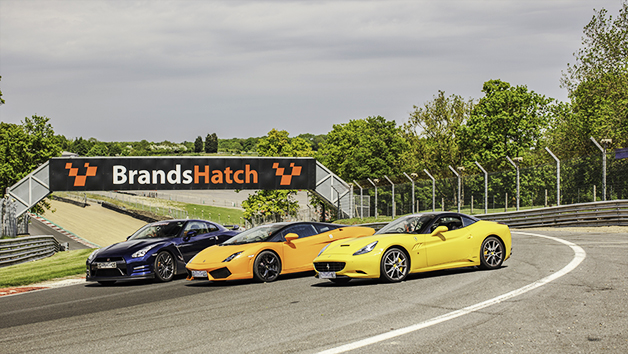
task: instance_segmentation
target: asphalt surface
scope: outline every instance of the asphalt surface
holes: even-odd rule
[[[353,281],[343,287],[313,278],[311,274],[283,277],[272,283],[256,283],[245,281],[220,283],[189,282],[181,278],[169,283],[136,282],[104,287],[97,284],[77,285],[0,298],[0,347],[3,353],[74,353],[95,352],[120,353],[137,352],[184,353],[315,353],[412,326],[497,297],[562,271],[575,257],[574,250],[567,245],[550,239],[513,232],[514,255],[499,270],[483,271],[469,268],[412,275],[403,283],[385,284],[374,281]],[[573,270],[549,283],[506,300],[466,314],[353,350],[357,353],[628,353],[628,258],[628,233],[545,231],[520,230],[526,232],[558,237],[576,244],[586,251],[586,258]]]
[[[40,221],[34,218],[31,218],[31,222],[29,225],[29,234],[33,236],[38,235],[51,235],[55,237],[60,243],[67,242],[69,243],[69,249],[74,250],[91,248],[79,242],[54,229],[51,228],[44,224]]]

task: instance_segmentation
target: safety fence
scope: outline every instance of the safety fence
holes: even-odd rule
[[[456,168],[437,171],[418,171],[397,176],[382,176],[353,183],[354,199],[369,196],[369,213],[364,212],[363,217],[379,215],[396,216],[417,212],[436,210],[457,210],[459,201],[461,211],[470,214],[499,213],[525,209],[532,209],[609,200],[622,200],[628,198],[628,159],[615,159],[609,154],[606,160],[606,170],[602,156],[594,155],[560,161],[560,167],[552,163],[529,166],[520,163],[518,185],[516,168],[493,172],[484,174],[479,168],[468,169]],[[360,217],[360,203],[355,199],[353,217]]]
[[[12,239],[0,240],[0,267],[8,266],[49,257],[60,251],[62,245],[52,236],[30,236],[26,237],[20,237]]]
[[[28,226],[30,219],[27,213],[16,218],[17,204],[8,198],[2,198],[0,201],[0,230],[1,236],[16,237],[17,235],[28,234]]]
[[[551,207],[539,209],[480,215],[475,216],[481,219],[488,220],[504,223],[513,228],[551,227],[588,226],[610,226],[615,225],[624,226],[628,226],[628,200],[614,200],[616,201],[595,202]]]

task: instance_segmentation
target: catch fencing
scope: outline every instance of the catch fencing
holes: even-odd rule
[[[560,161],[560,203],[557,202],[557,165],[552,163],[533,166],[521,166],[519,170],[519,210],[543,208],[608,200],[619,200],[628,199],[628,159],[618,160],[609,154],[607,159],[606,178],[606,195],[603,188],[603,164],[601,154]],[[474,215],[488,213],[501,213],[517,210],[517,197],[516,168],[510,169],[488,173],[487,186],[488,192],[485,199],[485,176],[479,169],[469,170],[455,169],[460,176],[460,206],[461,212]],[[354,182],[362,188],[363,197],[370,196],[370,213],[363,216],[398,216],[413,212],[412,183],[406,175],[392,177],[387,176]],[[414,183],[414,212],[450,210],[458,210],[458,178],[450,169],[439,171],[427,171],[436,178],[431,180],[423,170],[411,175]],[[360,217],[359,203],[355,202],[353,210],[354,217]],[[353,193],[359,198],[360,189],[354,186]],[[373,186],[371,180],[377,187],[377,197]]]
[[[28,234],[28,226],[30,219],[30,215],[27,213],[21,215],[20,217],[16,218],[17,208],[17,204],[8,198],[2,198],[0,201],[0,227],[1,236],[10,237],[16,237],[17,235]]]
[[[12,239],[0,240],[0,267],[8,266],[49,257],[60,251],[60,243],[52,236],[30,236],[26,237],[21,237]]]

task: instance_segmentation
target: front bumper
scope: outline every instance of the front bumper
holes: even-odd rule
[[[121,257],[118,257],[110,261],[117,263],[115,268],[98,269],[99,260],[97,259],[90,263],[86,263],[86,281],[111,281],[130,280],[153,279],[155,278],[152,264],[147,264],[144,262],[133,262],[127,263],[125,259]]]
[[[380,262],[382,252],[379,250],[375,250],[366,254],[356,256],[350,255],[336,255],[332,254],[328,255],[324,254],[313,260],[317,278],[320,271],[331,271],[335,272],[337,278],[341,278],[345,277],[352,278],[361,278],[365,279],[378,278],[380,277]],[[338,264],[344,263],[343,269],[338,269]]]

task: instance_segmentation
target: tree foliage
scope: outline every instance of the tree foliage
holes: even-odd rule
[[[345,124],[336,124],[328,135],[326,140],[321,146],[317,155],[318,160],[345,181],[360,180],[372,177],[381,177],[385,175],[394,176],[404,172],[402,157],[409,146],[402,135],[401,128],[396,125],[395,121],[388,121],[380,116],[363,119],[351,120]]]
[[[464,152],[464,157],[467,165],[471,165],[476,160],[493,169],[507,166],[506,156],[511,157],[519,157],[527,154],[531,151],[540,149],[544,147],[543,142],[544,135],[549,125],[550,118],[549,105],[553,100],[544,96],[528,90],[526,86],[512,86],[508,83],[500,80],[490,80],[485,83],[482,90],[485,94],[474,108],[466,124],[462,127],[460,137],[460,145]]]
[[[3,194],[9,186],[14,184],[27,175],[40,165],[47,161],[53,157],[60,156],[62,149],[57,143],[53,129],[49,122],[49,118],[33,115],[31,119],[27,117],[21,123],[21,125],[0,122],[0,187]]]
[[[446,97],[444,91],[439,91],[432,101],[425,103],[423,107],[414,106],[414,110],[410,115],[408,121],[403,127],[404,134],[409,144],[409,153],[410,157],[408,161],[413,171],[427,169],[431,171],[447,169],[448,165],[459,166],[462,158],[459,146],[459,132],[462,125],[466,123],[473,108],[473,100],[464,100],[461,96],[453,95]]]
[[[194,152],[199,153],[203,151],[203,141],[201,136],[198,136],[195,141],[194,146]]]
[[[299,209],[298,202],[294,199],[296,194],[296,190],[260,190],[250,195],[242,204],[245,210],[244,217],[251,220],[253,216],[273,216],[277,217],[284,214],[294,215]],[[258,154],[262,156],[303,157],[311,156],[313,152],[309,143],[300,137],[290,138],[288,131],[272,129],[266,136],[260,139],[257,146]]]

